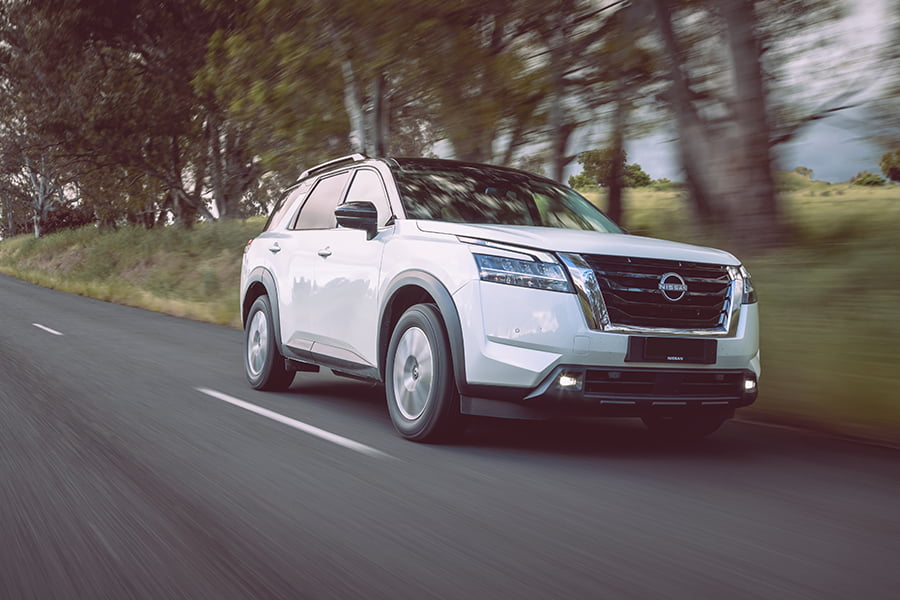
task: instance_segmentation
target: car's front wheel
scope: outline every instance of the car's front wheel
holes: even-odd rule
[[[411,307],[401,316],[394,329],[388,349],[385,378],[387,402],[390,415],[396,430],[407,439],[425,442],[445,440],[458,431],[460,423],[458,394],[454,380],[449,344],[443,321],[436,306],[432,304],[419,304]]]
[[[263,295],[256,299],[250,309],[246,322],[244,340],[244,362],[247,378],[253,388],[265,391],[282,391],[287,389],[293,381],[295,372],[286,368],[284,359],[277,347],[271,306],[268,296]]]
[[[728,416],[716,414],[708,415],[688,415],[670,416],[652,415],[644,416],[642,419],[650,432],[660,437],[671,440],[685,440],[698,439],[708,436],[720,428],[723,423],[727,420]]]

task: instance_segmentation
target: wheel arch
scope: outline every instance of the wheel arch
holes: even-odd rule
[[[244,293],[241,308],[241,321],[242,327],[246,327],[246,322],[250,309],[257,298],[264,295],[269,297],[273,320],[273,329],[276,340],[277,348],[282,349],[279,305],[276,285],[274,277],[269,270],[262,267],[257,267],[248,276],[246,289]]]
[[[395,326],[404,312],[411,306],[421,303],[432,303],[436,305],[443,321],[449,342],[455,380],[458,390],[463,391],[466,385],[464,348],[461,323],[457,308],[450,293],[438,279],[429,273],[418,271],[405,271],[397,276],[388,286],[380,312],[380,323],[378,337],[378,362],[381,379],[385,379],[386,359],[391,336]]]

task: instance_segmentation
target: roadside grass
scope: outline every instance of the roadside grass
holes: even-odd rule
[[[808,427],[900,445],[900,234],[900,186],[872,188],[812,181],[792,176],[790,190],[783,192],[785,215],[795,234],[794,245],[762,256],[744,257],[760,296],[763,376],[759,401],[740,413],[748,417]],[[248,220],[201,224],[192,232],[174,228],[147,230],[132,227],[108,233],[92,227],[58,233],[36,240],[27,235],[0,241],[0,272],[64,291],[238,328],[238,285],[241,256],[246,241],[261,232],[264,218]],[[680,190],[627,189],[625,200],[625,224],[632,233],[726,248],[727,241],[715,240],[692,227],[692,216]],[[602,208],[606,204],[601,191],[591,190],[585,194]]]
[[[0,242],[0,272],[44,286],[93,298],[235,327],[240,325],[238,306],[238,285],[242,252],[246,241],[259,233],[264,223],[263,217],[248,220],[198,224],[193,231],[171,228],[148,230],[141,228],[122,228],[116,231],[101,231],[94,227],[65,231],[38,239],[25,235]]]

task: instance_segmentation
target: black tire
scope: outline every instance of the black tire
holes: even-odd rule
[[[246,320],[244,335],[244,365],[248,381],[254,389],[265,391],[283,391],[289,388],[294,378],[295,372],[286,368],[284,359],[277,346],[275,332],[275,325],[268,296],[263,295],[256,299],[251,307]]]
[[[388,349],[385,376],[385,384],[388,409],[395,428],[404,438],[421,442],[447,441],[460,432],[462,422],[459,412],[459,395],[454,381],[452,359],[444,323],[436,306],[432,304],[419,304],[411,307],[401,316],[393,331]]]
[[[700,439],[709,435],[719,429],[730,416],[717,414],[709,415],[688,415],[672,416],[650,415],[642,417],[644,423],[651,433],[667,440],[684,441]]]

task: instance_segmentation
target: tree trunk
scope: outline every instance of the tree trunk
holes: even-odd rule
[[[371,119],[371,148],[375,156],[386,156],[388,144],[388,122],[385,95],[386,91],[385,78],[383,74],[379,73],[374,78],[372,83],[371,104],[372,102]]]
[[[565,168],[572,160],[567,154],[569,139],[575,128],[572,124],[567,122],[565,109],[563,105],[565,90],[564,46],[567,42],[565,29],[560,28],[551,33],[550,64],[550,75],[551,103],[549,112],[551,143],[551,178],[559,182],[563,182]]]
[[[367,142],[365,116],[357,76],[349,59],[341,62],[344,81],[344,98],[345,106],[349,119],[351,128],[349,140],[353,152],[365,153],[367,149]]]
[[[729,190],[729,230],[741,246],[752,249],[772,247],[783,243],[785,237],[772,173],[771,134],[767,113],[766,93],[761,63],[761,50],[756,30],[757,18],[751,0],[722,0],[719,5],[729,39],[729,49],[734,71],[736,137],[739,141],[732,150],[734,155],[730,177],[734,183]]]
[[[681,159],[695,211],[700,221],[718,227],[735,247],[750,250],[772,247],[782,242],[783,236],[771,167],[770,129],[766,112],[766,96],[760,59],[761,54],[756,31],[757,20],[751,0],[722,0],[717,5],[726,31],[733,78],[728,118],[712,122],[702,118],[693,102],[692,90],[686,74],[682,51],[675,36],[668,0],[654,0],[657,23],[667,56],[672,83],[668,96],[675,113]]]
[[[229,219],[241,217],[241,201],[247,191],[256,181],[260,174],[259,166],[248,151],[245,133],[237,123],[226,120],[224,122],[212,121],[209,126],[209,164],[210,184],[214,202],[220,219]],[[194,196],[199,197],[201,190],[195,190]],[[198,171],[203,168],[202,163],[197,167]]]
[[[209,165],[210,185],[216,207],[220,218],[228,218],[229,207],[225,191],[226,172],[227,166],[223,160],[222,143],[222,133],[217,117],[210,116],[207,125],[208,147],[210,156]],[[227,132],[225,142],[227,154]]]
[[[607,183],[608,194],[607,213],[610,218],[617,223],[622,224],[624,215],[623,202],[624,173],[626,158],[624,146],[624,139],[626,124],[626,110],[624,90],[624,78],[620,78],[620,82],[617,86],[614,100],[615,104],[613,117],[612,152],[612,162],[609,173],[609,179]]]

